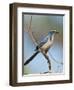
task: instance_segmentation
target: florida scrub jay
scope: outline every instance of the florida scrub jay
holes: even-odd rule
[[[35,53],[23,64],[26,65],[29,63],[31,63],[29,62],[33,60],[33,59],[40,51],[44,53],[43,54],[46,58],[48,61],[49,64],[50,62],[48,59],[50,58],[46,57],[46,55],[51,46],[53,45],[54,39],[55,34],[59,33],[55,30],[52,30],[50,31],[49,32],[45,38],[40,42],[40,45],[39,43],[37,47],[36,45]],[[49,67],[50,69],[52,68],[50,67]]]

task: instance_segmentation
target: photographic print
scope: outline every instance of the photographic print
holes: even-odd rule
[[[49,5],[36,4],[12,3],[14,4],[10,4],[10,81],[9,81],[11,86],[18,86],[35,85],[54,84],[65,83],[72,83],[72,7],[70,6]]]
[[[23,36],[24,34],[23,39],[24,37],[23,41],[24,43],[23,47],[24,51],[23,50],[24,56],[24,75],[27,74],[45,74],[50,73],[48,74],[55,73],[60,73],[58,74],[64,73],[64,69],[63,64],[64,66],[63,55],[63,17],[64,15],[48,14],[49,15],[29,14],[25,14],[24,12],[22,16],[23,20]]]

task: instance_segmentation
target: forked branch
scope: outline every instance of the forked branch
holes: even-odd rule
[[[32,31],[32,26],[31,28],[32,24],[32,17],[31,15],[30,23],[28,28],[28,32],[34,44],[37,46],[38,44],[35,39]],[[48,56],[45,54],[44,53],[41,49],[42,48],[39,49],[40,51],[46,59],[48,64],[49,70],[50,72],[51,68],[51,63]],[[28,58],[28,61],[32,60],[30,59],[33,58],[32,56],[29,60]],[[34,55],[33,54],[33,56],[34,56]]]

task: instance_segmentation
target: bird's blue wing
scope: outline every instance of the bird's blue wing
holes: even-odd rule
[[[43,46],[46,42],[41,42],[38,46],[39,48]]]
[[[39,39],[39,42],[42,42],[45,37],[44,35],[41,35]]]
[[[40,43],[36,48],[35,50],[37,50],[43,46],[47,41],[48,39],[47,38],[42,41]]]

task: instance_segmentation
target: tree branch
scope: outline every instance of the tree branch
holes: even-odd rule
[[[51,63],[49,58],[48,55],[42,52],[41,53],[43,54],[47,61],[48,65],[49,71],[51,70]]]
[[[32,40],[36,46],[38,45],[33,35],[32,28],[31,30],[32,21],[32,17],[31,15],[30,24],[28,30],[30,36]]]
[[[35,39],[33,35],[32,28],[31,29],[32,21],[32,17],[31,15],[30,23],[28,28],[28,32],[32,40],[37,47],[38,45],[38,44]],[[39,52],[41,52],[46,59],[48,64],[49,70],[51,70],[51,64],[48,56],[43,52],[41,48],[40,47]],[[31,57],[31,59],[32,59],[32,58]],[[30,59],[29,58],[29,60],[30,60]]]

